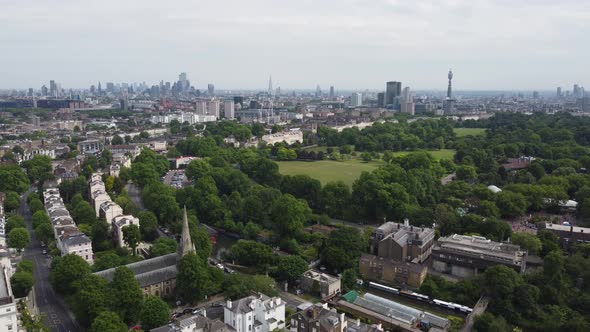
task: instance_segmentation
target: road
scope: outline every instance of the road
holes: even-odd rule
[[[65,305],[62,298],[55,293],[49,282],[50,260],[47,256],[42,253],[42,248],[40,242],[35,237],[32,227],[31,213],[28,205],[25,200],[32,191],[31,189],[23,195],[19,209],[19,213],[25,218],[26,225],[31,237],[31,244],[25,249],[24,259],[33,260],[35,268],[34,275],[35,279],[34,290],[34,301],[38,310],[44,317],[44,321],[46,325],[51,331],[58,332],[71,332],[84,330],[77,324],[72,314]]]

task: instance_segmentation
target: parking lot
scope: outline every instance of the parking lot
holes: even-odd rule
[[[162,179],[163,183],[164,183],[171,186],[175,188],[182,188],[187,186],[190,185],[190,182],[186,176],[184,170],[178,169],[176,170],[171,170],[166,173]]]

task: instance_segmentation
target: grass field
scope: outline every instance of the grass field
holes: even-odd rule
[[[462,137],[471,135],[476,136],[485,134],[485,128],[454,128],[453,130],[455,133],[457,137]]]
[[[456,152],[455,150],[451,149],[443,149],[439,150],[428,150],[427,152],[431,154],[435,160],[439,160],[444,159],[452,160],[453,159]],[[403,156],[411,152],[400,151],[398,152],[394,152],[395,157],[396,156]]]
[[[350,186],[360,175],[364,171],[370,172],[384,163],[381,161],[372,161],[367,163],[354,159],[343,161],[334,161],[326,160],[310,162],[302,161],[286,161],[278,162],[280,173],[286,175],[295,175],[299,174],[306,175],[319,180],[324,185],[331,181],[342,181]]]

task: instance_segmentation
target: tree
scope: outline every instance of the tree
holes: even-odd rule
[[[82,201],[76,205],[72,211],[72,215],[75,220],[77,224],[88,224],[93,225],[96,221],[96,213],[90,204],[86,201]]]
[[[227,298],[235,299],[242,298],[251,294],[251,292],[258,292],[270,296],[275,296],[278,294],[274,279],[265,275],[250,275],[235,273],[227,276],[224,281],[222,287]]]
[[[43,224],[47,224],[51,225],[51,222],[47,214],[47,213],[43,210],[35,212],[32,216],[32,224],[33,228],[37,228],[38,226]]]
[[[34,199],[29,202],[29,205],[31,212],[36,213],[34,212],[42,211],[44,208],[44,206],[40,199]]]
[[[6,211],[13,211],[17,209],[20,205],[20,197],[17,192],[12,191],[10,191],[6,193],[6,199],[4,203],[4,207]]]
[[[542,248],[542,243],[540,239],[534,235],[523,232],[512,232],[511,242],[520,246],[528,251],[532,255],[536,255],[540,253]]]
[[[351,227],[343,227],[332,231],[328,240],[326,248],[322,253],[322,259],[328,267],[335,271],[342,271],[355,265],[362,252],[366,248],[367,244],[361,235],[358,229]]]
[[[54,233],[51,224],[47,223],[43,223],[35,228],[34,230],[36,238],[41,241],[45,243],[47,243],[50,241],[54,239]]]
[[[27,171],[27,175],[31,182],[44,181],[53,178],[52,173],[51,158],[48,156],[37,154],[32,159],[25,161],[21,164]]]
[[[124,242],[130,247],[131,247],[133,255],[136,255],[136,251],[135,250],[141,239],[141,234],[140,230],[138,226],[131,224],[133,225],[128,225],[122,228]]]
[[[18,228],[26,228],[25,222],[23,217],[19,215],[15,215],[8,217],[7,221],[5,225],[6,231],[8,234],[12,230]]]
[[[111,144],[114,145],[123,145],[125,143],[123,138],[122,137],[118,135],[114,135],[112,141],[111,139]]]
[[[159,297],[153,296],[149,296],[145,301],[143,308],[140,315],[140,320],[143,331],[149,331],[154,328],[165,325],[169,320],[170,314],[170,310],[168,304]]]
[[[311,215],[311,210],[308,205],[304,200],[298,199],[289,194],[284,194],[274,205],[272,215],[274,227],[279,235],[282,236],[290,237],[298,231],[302,229],[305,223]]]
[[[203,300],[207,294],[208,296],[214,288],[214,284],[211,279],[209,274],[208,267],[204,260],[199,258],[195,253],[190,253],[181,259],[179,268],[179,272],[177,276],[177,294],[186,302],[193,302]]]
[[[294,281],[298,280],[309,267],[307,263],[304,259],[299,256],[295,255],[289,256],[281,256],[278,260],[277,267],[274,269],[273,274],[276,279],[280,281],[294,282]]]
[[[109,302],[109,306],[113,312],[115,312],[127,323],[136,322],[142,309],[143,299],[143,294],[141,289],[131,270],[127,266],[116,267],[111,283],[110,283],[108,288]]]
[[[158,235],[157,230],[158,225],[157,221],[157,217],[150,211],[141,211],[138,215],[140,222],[140,229],[143,240],[148,241],[152,241],[156,239]]]
[[[28,188],[30,184],[29,180],[26,175],[18,165],[4,164],[0,166],[0,192],[8,192],[10,191],[20,193],[18,194],[25,192]]]
[[[172,239],[165,237],[160,237],[153,243],[150,249],[150,253],[151,257],[156,257],[161,256],[175,252],[177,247],[177,242]]]
[[[237,264],[248,266],[264,267],[272,262],[273,256],[272,248],[265,244],[247,240],[239,240],[229,248],[229,258],[236,261]]]
[[[357,281],[358,277],[356,272],[354,268],[350,268],[352,269],[347,269],[343,271],[342,276],[342,285],[344,292],[345,292],[357,289]]]
[[[507,218],[511,218],[521,216],[526,212],[528,204],[526,198],[521,194],[508,191],[504,190],[496,195],[496,205],[500,210],[502,217]]]
[[[366,162],[370,162],[373,158],[372,154],[367,152],[362,152],[360,156],[363,161]]]
[[[481,315],[476,317],[474,327],[474,331],[479,332],[508,332],[512,331],[504,318],[500,316],[497,317],[490,313],[485,312]]]
[[[19,298],[27,296],[33,286],[35,281],[33,274],[27,271],[17,271],[11,276],[10,280],[13,293],[16,298]]]
[[[477,178],[477,174],[476,169],[474,166],[466,165],[462,165],[458,167],[457,166],[456,172],[457,178],[460,180],[468,181],[472,181],[476,179]]]
[[[74,282],[73,287],[76,291],[70,299],[70,307],[73,311],[79,323],[84,326],[90,326],[97,316],[102,312],[108,309],[107,297],[108,289],[108,282],[102,277],[92,274],[87,274],[81,279]]]
[[[351,197],[350,189],[342,180],[337,182],[328,182],[322,190],[321,195],[321,199],[322,209],[330,216],[337,218],[342,218],[346,210],[347,212],[349,206]]]
[[[109,311],[103,311],[96,317],[91,326],[90,332],[127,332],[128,330],[127,326],[121,319],[117,314]]]
[[[21,252],[30,242],[30,237],[28,231],[24,228],[13,228],[8,234],[8,245],[12,248],[14,248]]]
[[[50,273],[50,280],[55,290],[63,294],[73,294],[73,289],[72,284],[77,280],[79,280],[91,272],[90,266],[88,264],[84,259],[77,255],[73,254],[69,254],[54,260],[52,269]]]
[[[123,265],[121,257],[113,251],[104,251],[96,253],[96,258],[92,267],[96,272],[116,267]]]

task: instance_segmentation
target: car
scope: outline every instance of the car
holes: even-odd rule
[[[184,314],[192,313],[193,311],[193,309],[192,308],[189,308],[185,309],[181,312]]]
[[[226,266],[227,267],[224,267],[223,271],[224,269],[224,272],[231,274],[236,272],[232,269]]]
[[[202,309],[196,309],[192,311],[192,314],[198,314],[202,313]]]
[[[216,267],[222,270],[224,270],[224,266],[222,264],[218,263],[217,265],[216,263]]]
[[[42,254],[46,255],[47,254],[47,250],[44,249],[42,252]]]

